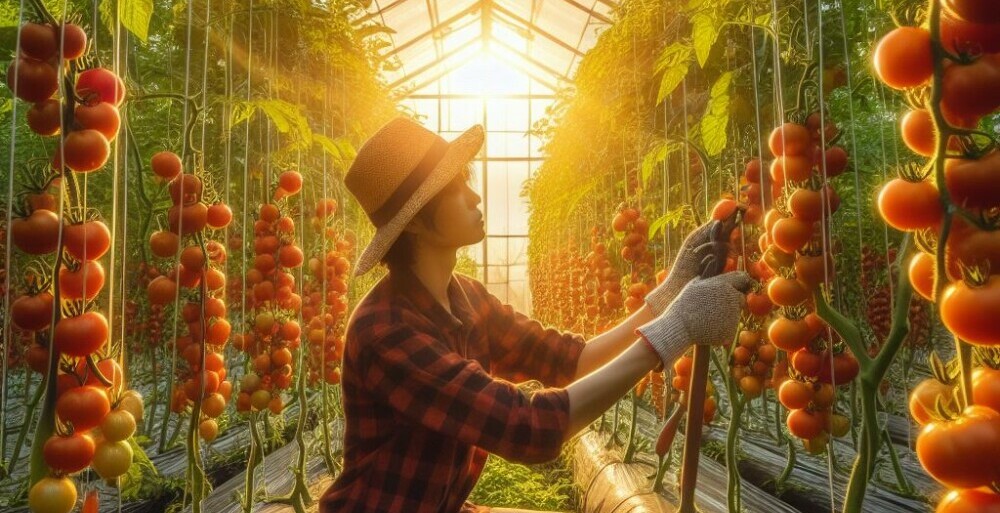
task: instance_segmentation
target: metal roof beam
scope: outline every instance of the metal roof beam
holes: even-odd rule
[[[362,17],[358,20],[358,24],[367,21],[368,21],[376,17],[381,16],[385,12],[399,5],[410,0],[396,0],[389,4],[380,8],[374,12],[372,12]]]
[[[389,52],[384,55],[383,58],[390,58],[403,50],[441,30],[442,28],[450,26],[464,17],[474,13],[481,7],[476,3],[464,10],[435,26],[432,25],[430,29],[416,36],[402,45],[397,45]]]
[[[492,8],[505,16],[518,23],[528,30],[539,34],[567,50],[579,56],[583,56],[583,52],[556,37],[527,20],[526,20],[498,5],[494,4]]]
[[[554,84],[547,79],[542,77],[530,67],[526,67],[516,59],[513,59],[501,52],[496,52],[497,57],[516,69],[524,73],[537,82],[543,85],[552,91],[556,91],[559,89]],[[537,66],[537,64],[532,59],[528,60]],[[554,78],[562,78],[560,75],[556,74]]]
[[[604,23],[611,24],[612,20],[586,7],[574,0],[561,0],[564,2],[582,11],[592,17]]]

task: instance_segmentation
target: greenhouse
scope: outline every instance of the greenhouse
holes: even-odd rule
[[[989,0],[13,0],[0,5],[0,59],[6,74],[0,110],[0,512],[712,513],[1000,513],[1000,16]]]

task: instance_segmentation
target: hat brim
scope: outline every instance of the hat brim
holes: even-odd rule
[[[380,261],[416,214],[462,170],[466,164],[472,160],[482,147],[485,135],[481,125],[475,125],[450,143],[442,159],[399,211],[388,223],[378,228],[356,263],[354,275],[359,276],[368,272]]]

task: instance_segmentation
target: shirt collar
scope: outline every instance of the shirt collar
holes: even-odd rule
[[[434,323],[453,329],[471,326],[473,321],[471,305],[464,290],[454,274],[450,278],[448,289],[449,300],[452,312],[445,309],[430,293],[426,287],[415,274],[408,272],[402,273],[390,273],[390,278],[395,288],[405,294],[409,298],[413,305]]]

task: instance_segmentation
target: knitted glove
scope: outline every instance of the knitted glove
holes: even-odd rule
[[[693,343],[718,345],[730,343],[735,335],[746,294],[750,289],[752,281],[748,273],[736,271],[705,279],[697,278],[688,283],[664,313],[652,321],[635,330],[659,356],[664,365],[669,365]]]
[[[701,263],[704,258],[713,253],[713,246],[710,242],[711,232],[721,226],[720,221],[710,221],[693,230],[684,241],[678,253],[667,277],[662,283],[646,295],[645,300],[655,316],[659,316],[666,311],[668,307],[681,291],[691,280],[700,275]]]

